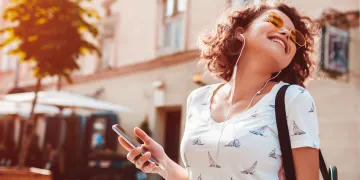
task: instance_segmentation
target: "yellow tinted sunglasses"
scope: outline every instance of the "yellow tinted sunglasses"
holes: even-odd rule
[[[265,21],[270,23],[272,24],[279,29],[286,29],[282,26],[284,26],[284,22],[280,15],[279,15],[274,12],[268,12]],[[295,29],[290,29],[292,30],[289,30],[291,34],[291,40],[300,47],[305,46],[306,44],[306,39],[304,35],[299,31]]]

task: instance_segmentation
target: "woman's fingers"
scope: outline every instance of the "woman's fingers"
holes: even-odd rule
[[[142,169],[143,168],[145,163],[150,159],[151,155],[151,153],[149,152],[147,152],[140,157],[140,158],[135,161],[136,166],[138,169]]]
[[[145,165],[144,166],[141,170],[144,172],[154,172],[156,167],[155,163],[149,163]]]
[[[128,144],[120,135],[118,138],[119,143],[128,151],[130,151],[134,148]]]
[[[134,131],[135,135],[141,139],[144,143],[141,146],[134,148],[124,140],[124,138],[120,136],[118,138],[119,143],[127,150],[129,151],[127,155],[127,159],[134,164],[135,164],[136,167],[144,172],[149,173],[154,173],[159,170],[155,163],[150,163],[149,160],[152,156],[150,152],[145,152],[147,153],[142,154],[143,151],[146,151],[146,149],[151,149],[155,151],[156,152],[157,151],[161,151],[161,149],[159,150],[157,148],[157,143],[142,130],[139,128],[135,128]]]
[[[137,156],[141,155],[142,149],[139,147],[136,148],[131,150],[130,150],[128,154],[127,153],[127,158],[130,162],[135,163],[135,162],[137,158]]]
[[[135,130],[134,131],[135,135],[143,141],[145,145],[149,145],[153,144],[154,140],[147,135],[143,130],[137,127],[133,129]]]

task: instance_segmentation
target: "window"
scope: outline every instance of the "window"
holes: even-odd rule
[[[168,17],[173,15],[174,13],[174,7],[175,3],[173,2],[176,0],[167,0],[166,3],[165,16]]]
[[[172,27],[173,23],[167,23],[169,24],[165,24],[164,39],[163,45],[166,47],[170,46],[171,45],[172,31]]]
[[[186,0],[178,0],[178,2],[177,6],[178,12],[184,12],[186,8]]]
[[[232,7],[236,7],[243,6],[243,4],[246,2],[243,2],[248,0],[231,0],[231,5]]]
[[[182,43],[183,45],[184,33],[183,34],[184,27],[184,23],[183,19],[181,19],[177,21],[174,24],[174,33],[173,31],[174,35],[174,42],[175,48],[181,48]]]
[[[113,52],[114,46],[114,40],[116,29],[117,22],[114,16],[108,16],[103,19],[100,24],[100,41],[102,56],[97,68],[102,69],[106,69],[110,67],[111,67],[111,63],[114,51]]]
[[[113,40],[109,38],[103,39],[101,48],[102,54],[100,68],[104,69],[105,68],[109,68],[111,65],[111,58],[113,54]]]
[[[161,55],[164,55],[174,53],[183,50],[184,44],[184,29],[185,31],[184,22],[184,13],[186,9],[186,0],[166,0],[164,4],[163,3],[164,11],[162,19],[162,25],[160,29],[159,43],[160,51]]]
[[[170,47],[177,49],[180,49],[183,43],[184,33],[184,22],[182,18],[181,19],[175,20],[171,22],[164,25],[165,26],[164,37],[163,47],[165,48]]]
[[[321,57],[322,61],[321,63],[322,69],[335,75],[340,75],[349,72],[349,31],[339,28],[335,26],[327,25],[322,28],[322,36]]]
[[[116,26],[117,22],[116,21],[116,17],[114,16],[107,16],[102,19],[99,25],[99,29],[101,37],[113,37],[115,34],[116,30]]]
[[[14,56],[8,54],[8,52],[16,48],[17,48],[17,44],[12,44],[3,48],[2,51],[1,56],[2,54],[1,61],[1,70],[2,72],[7,71],[15,70],[17,65],[18,57]]]
[[[262,1],[263,0],[230,0],[230,1],[232,8],[235,8],[242,7],[246,6],[251,3],[258,3]]]
[[[168,17],[174,16],[185,11],[186,7],[186,0],[166,0],[165,3],[165,16]]]

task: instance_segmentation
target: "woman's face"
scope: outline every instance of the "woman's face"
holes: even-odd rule
[[[294,56],[296,52],[296,45],[291,39],[289,30],[294,29],[294,25],[288,16],[282,12],[278,10],[274,9],[269,9],[262,14],[250,24],[250,26],[245,30],[244,35],[246,39],[246,44],[245,48],[249,49],[252,48],[251,52],[262,53],[264,57],[268,57],[269,58],[256,59],[256,63],[274,72],[280,71],[289,65]],[[267,13],[274,12],[281,17],[284,23],[283,28],[284,29],[280,29],[271,23],[266,21]]]

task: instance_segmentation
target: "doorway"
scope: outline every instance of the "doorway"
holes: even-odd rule
[[[181,129],[181,108],[178,109],[166,110],[164,116],[165,121],[164,122],[164,148],[165,152],[168,156],[170,158],[175,162],[178,162],[179,158],[180,139]]]

